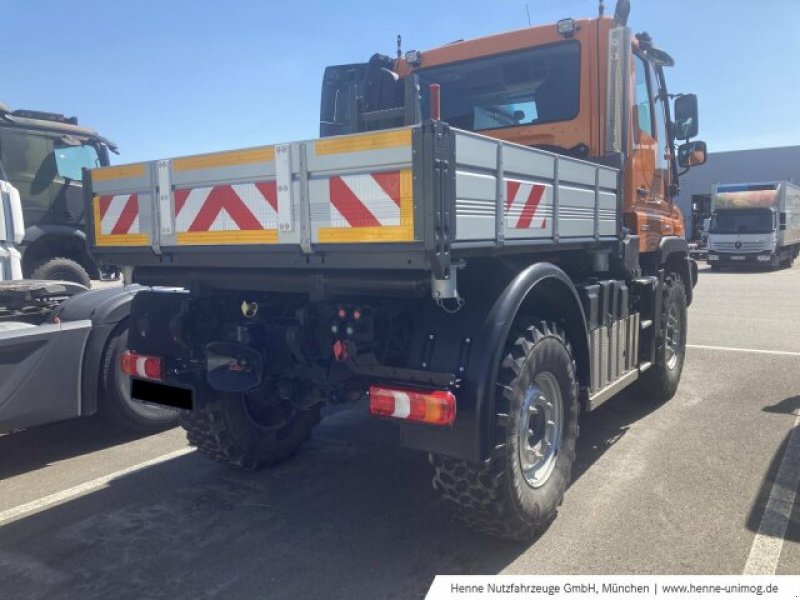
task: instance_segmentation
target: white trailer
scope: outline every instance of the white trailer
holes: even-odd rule
[[[712,197],[712,214],[708,246],[708,263],[714,269],[733,264],[759,264],[775,268],[791,265],[800,252],[800,187],[787,181],[763,183],[729,184],[715,186]]]

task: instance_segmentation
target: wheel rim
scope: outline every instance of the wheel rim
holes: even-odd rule
[[[678,307],[674,302],[670,307],[667,318],[665,343],[666,359],[667,367],[671,370],[675,368],[678,362],[681,349],[682,341],[681,320]]]
[[[536,374],[533,383],[526,391],[521,410],[519,429],[519,441],[518,448],[521,471],[528,484],[535,488],[542,486],[551,476],[558,457],[563,436],[563,400],[558,383],[554,375],[548,372]]]

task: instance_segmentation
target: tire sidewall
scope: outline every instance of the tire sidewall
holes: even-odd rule
[[[675,278],[666,288],[663,301],[664,306],[662,310],[662,336],[658,350],[657,358],[659,365],[663,369],[670,386],[676,388],[680,380],[685,359],[687,338],[688,334],[687,306],[686,293],[683,283],[679,278]],[[676,365],[672,369],[667,365],[666,352],[666,323],[671,307],[677,302],[681,328],[681,341]]]
[[[516,504],[521,517],[533,524],[554,514],[563,497],[571,477],[571,469],[574,459],[577,434],[578,404],[573,362],[567,346],[558,337],[548,336],[536,343],[524,361],[522,372],[515,382],[510,404],[509,418],[506,436],[506,463],[509,474],[508,481],[512,499]],[[535,488],[529,485],[522,471],[519,459],[519,426],[522,416],[521,411],[526,391],[533,381],[536,374],[547,370],[555,377],[561,393],[563,423],[562,440],[555,466],[545,483]]]
[[[107,415],[115,422],[128,429],[142,432],[157,431],[178,425],[179,411],[170,409],[153,407],[153,416],[146,416],[134,411],[129,405],[132,400],[122,395],[117,385],[117,379],[121,353],[127,348],[128,334],[127,323],[123,322],[111,335],[104,358],[103,381],[100,410]]]
[[[63,257],[57,257],[41,261],[32,271],[32,278],[36,279],[55,280],[64,280],[80,284],[90,288],[91,280],[86,270],[75,260]]]
[[[319,420],[320,405],[303,410],[296,410],[283,426],[274,429],[261,427],[251,418],[246,407],[244,393],[221,393],[217,392],[211,402],[217,404],[218,411],[214,411],[224,419],[226,433],[237,446],[247,455],[267,464],[280,461],[292,454],[308,436],[309,431]]]

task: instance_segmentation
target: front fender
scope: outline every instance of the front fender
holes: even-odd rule
[[[83,364],[81,370],[81,414],[88,415],[96,412],[99,400],[99,387],[104,353],[112,334],[122,322],[128,318],[132,299],[140,291],[147,288],[136,286],[119,287],[88,291],[74,296],[60,305],[55,314],[64,322],[86,319],[91,319],[92,329],[86,344]]]
[[[662,238],[659,245],[659,266],[667,267],[671,270],[677,272],[685,283],[687,306],[691,304],[693,297],[693,289],[697,282],[697,266],[694,260],[690,258],[688,242],[683,238],[676,236],[668,236]]]

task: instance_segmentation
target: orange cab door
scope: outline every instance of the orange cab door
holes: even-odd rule
[[[632,114],[632,146],[629,153],[628,176],[626,182],[626,196],[630,198],[633,211],[628,217],[628,224],[640,237],[640,253],[656,250],[663,235],[673,235],[672,203],[668,195],[670,173],[664,104],[667,99],[661,97],[656,77],[650,64],[640,55],[634,52],[634,102]]]

